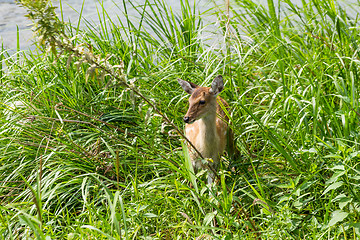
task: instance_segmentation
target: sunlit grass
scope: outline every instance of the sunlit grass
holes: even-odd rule
[[[105,58],[115,67],[123,61],[126,82],[135,84],[138,90],[180,129],[187,104],[186,96],[176,82],[178,77],[207,86],[216,75],[223,74],[226,87],[221,95],[232,106],[231,127],[235,134],[237,147],[242,154],[234,159],[224,157],[217,186],[209,187],[206,183],[206,171],[193,175],[188,159],[181,148],[181,136],[142,98],[130,89],[99,72],[89,74],[90,65],[76,57],[70,58],[70,52],[44,51],[40,48],[25,54],[18,52],[12,56],[2,47],[0,54],[1,66],[0,145],[0,232],[4,239],[44,239],[48,237],[55,239],[142,239],[256,239],[356,239],[360,235],[359,212],[359,133],[358,85],[359,63],[357,19],[351,16],[335,2],[313,0],[298,7],[290,1],[281,1],[281,16],[277,10],[277,2],[270,0],[265,7],[248,0],[231,1],[229,24],[224,6],[216,6],[205,13],[200,13],[191,1],[181,1],[181,13],[174,12],[164,1],[156,0],[139,5],[117,4],[126,15],[127,7],[135,8],[139,15],[138,22],[115,19],[107,19],[106,9],[99,9],[100,25],[81,30],[78,23],[67,24],[66,34],[70,37],[77,35],[76,44],[90,44],[93,54]]]

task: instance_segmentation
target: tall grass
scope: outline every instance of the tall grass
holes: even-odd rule
[[[235,0],[229,3],[229,15],[223,6],[216,6],[203,13],[199,12],[194,1],[181,0],[181,12],[176,12],[163,1],[156,0],[137,5],[118,4],[127,20],[110,19],[105,8],[99,8],[99,26],[88,24],[87,29],[79,29],[80,24],[66,24],[64,32],[77,47],[115,67],[123,64],[125,85],[69,51],[43,47],[30,52],[11,55],[3,48],[0,53],[1,66],[0,145],[0,232],[3,239],[124,239],[257,239],[355,239],[359,237],[359,126],[358,91],[359,79],[358,27],[357,18],[349,15],[337,2],[311,0],[299,6],[287,0],[280,3],[268,0],[265,7],[250,0]],[[241,156],[223,158],[218,185],[211,187],[206,184],[206,171],[193,175],[186,152],[181,150],[183,139],[161,115],[165,116],[181,129],[181,120],[186,108],[186,98],[176,81],[179,76],[205,86],[218,74],[223,74],[226,83],[222,95],[232,107],[231,124]],[[127,15],[129,6],[138,11],[139,18],[136,22]],[[206,24],[216,16],[216,21]]]

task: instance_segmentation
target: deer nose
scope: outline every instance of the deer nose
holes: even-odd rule
[[[185,123],[188,123],[189,121],[189,117],[185,116],[183,119]]]

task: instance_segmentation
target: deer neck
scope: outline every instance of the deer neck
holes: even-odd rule
[[[198,144],[201,146],[202,152],[206,155],[202,157],[212,157],[214,151],[216,151],[217,147],[217,140],[218,138],[216,134],[217,134],[216,127],[216,111],[209,113],[205,116],[197,121],[199,121],[199,127]]]

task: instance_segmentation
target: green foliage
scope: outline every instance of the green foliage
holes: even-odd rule
[[[181,12],[176,13],[162,0],[146,1],[140,5],[130,4],[139,14],[139,22],[131,21],[125,1],[121,7],[128,21],[104,19],[107,14],[104,8],[99,9],[100,27],[90,25],[84,30],[58,20],[49,1],[22,1],[21,5],[28,9],[28,17],[35,21],[35,28],[41,47],[31,52],[10,55],[2,46],[0,54],[0,99],[0,234],[5,239],[205,239],[355,239],[360,236],[359,212],[360,200],[359,175],[359,77],[358,22],[334,1],[303,1],[301,7],[287,0],[279,3],[269,0],[266,7],[249,0],[235,0],[231,3],[229,17],[217,6],[203,13],[197,12],[196,3],[181,0]],[[224,156],[217,185],[206,185],[206,170],[194,175],[178,131],[186,105],[186,96],[176,82],[178,76],[205,86],[218,74],[224,75],[225,87],[222,95],[232,107],[231,124],[241,156]]]

